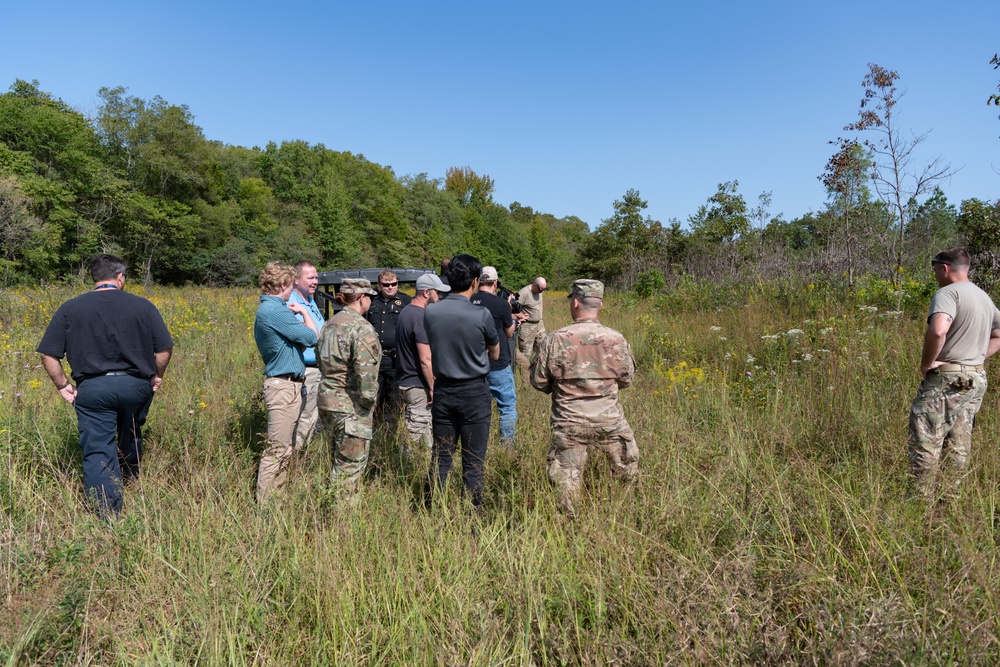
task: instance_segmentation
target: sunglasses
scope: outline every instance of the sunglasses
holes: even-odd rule
[[[933,259],[931,262],[932,267],[936,265],[942,265],[951,266],[950,262]]]
[[[394,287],[398,285],[398,280],[397,282],[385,283],[381,283],[380,281],[379,285],[383,287]]]

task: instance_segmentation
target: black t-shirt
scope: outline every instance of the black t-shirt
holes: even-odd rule
[[[429,344],[424,326],[424,309],[411,304],[403,308],[398,318],[395,337],[397,354],[395,375],[397,384],[402,387],[423,387],[427,389],[427,384],[422,374],[417,344]]]
[[[154,305],[146,299],[115,289],[104,289],[83,294],[62,304],[53,316],[36,351],[58,359],[66,357],[71,367],[73,380],[114,371],[125,371],[138,377],[152,377],[156,373],[155,354],[173,347],[173,342],[160,314]]]
[[[513,324],[512,312],[510,306],[504,299],[485,291],[479,291],[470,298],[471,303],[487,308],[490,312],[498,335],[502,343],[500,347],[500,355],[498,360],[490,362],[490,371],[501,370],[510,365],[510,349],[506,342],[508,340],[505,330]]]

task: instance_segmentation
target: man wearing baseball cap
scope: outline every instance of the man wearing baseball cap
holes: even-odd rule
[[[547,457],[549,478],[560,490],[560,506],[571,517],[576,516],[574,502],[580,495],[581,479],[590,446],[603,451],[610,461],[614,475],[630,481],[637,474],[639,453],[633,432],[626,420],[618,398],[619,389],[629,386],[634,378],[635,364],[629,344],[621,334],[599,323],[598,316],[603,305],[604,285],[598,280],[582,279],[574,282],[569,295],[573,324],[545,336],[531,365],[530,382],[534,388],[552,395],[551,410],[552,444]]]
[[[424,325],[425,308],[429,304],[438,302],[442,294],[449,292],[450,288],[437,275],[429,273],[419,276],[416,282],[416,294],[400,313],[396,327],[396,382],[405,411],[404,420],[409,439],[401,448],[401,455],[413,454],[413,445],[419,445],[419,451],[425,455],[428,463],[432,445],[432,421],[430,405],[433,399],[434,380],[431,351]]]

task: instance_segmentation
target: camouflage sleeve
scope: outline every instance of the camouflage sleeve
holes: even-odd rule
[[[623,357],[621,361],[620,373],[617,382],[618,386],[622,388],[630,386],[634,380],[636,366],[632,352],[628,342],[623,339],[623,344],[621,349]]]
[[[553,389],[552,384],[552,379],[549,373],[548,365],[549,355],[549,349],[552,338],[552,334],[548,334],[536,348],[535,353],[530,364],[530,383],[536,389],[545,393],[551,393]]]
[[[374,330],[360,332],[355,342],[353,358],[354,366],[353,370],[359,381],[359,402],[363,408],[370,408],[374,406],[378,391],[378,373],[381,361],[381,346]]]

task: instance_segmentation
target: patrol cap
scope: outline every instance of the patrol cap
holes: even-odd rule
[[[568,297],[573,298],[578,298],[593,297],[603,300],[604,290],[604,284],[600,281],[592,279],[579,279],[574,281]]]
[[[369,280],[360,278],[345,278],[341,283],[339,291],[342,294],[366,294],[374,296],[379,293],[371,288],[371,284]]]
[[[487,266],[482,269],[480,280],[483,281],[498,281],[498,274],[496,268],[492,266]]]
[[[416,281],[416,290],[419,291],[427,289],[433,289],[442,292],[450,292],[451,290],[450,286],[446,285],[438,276],[432,273],[426,273],[419,276]]]

